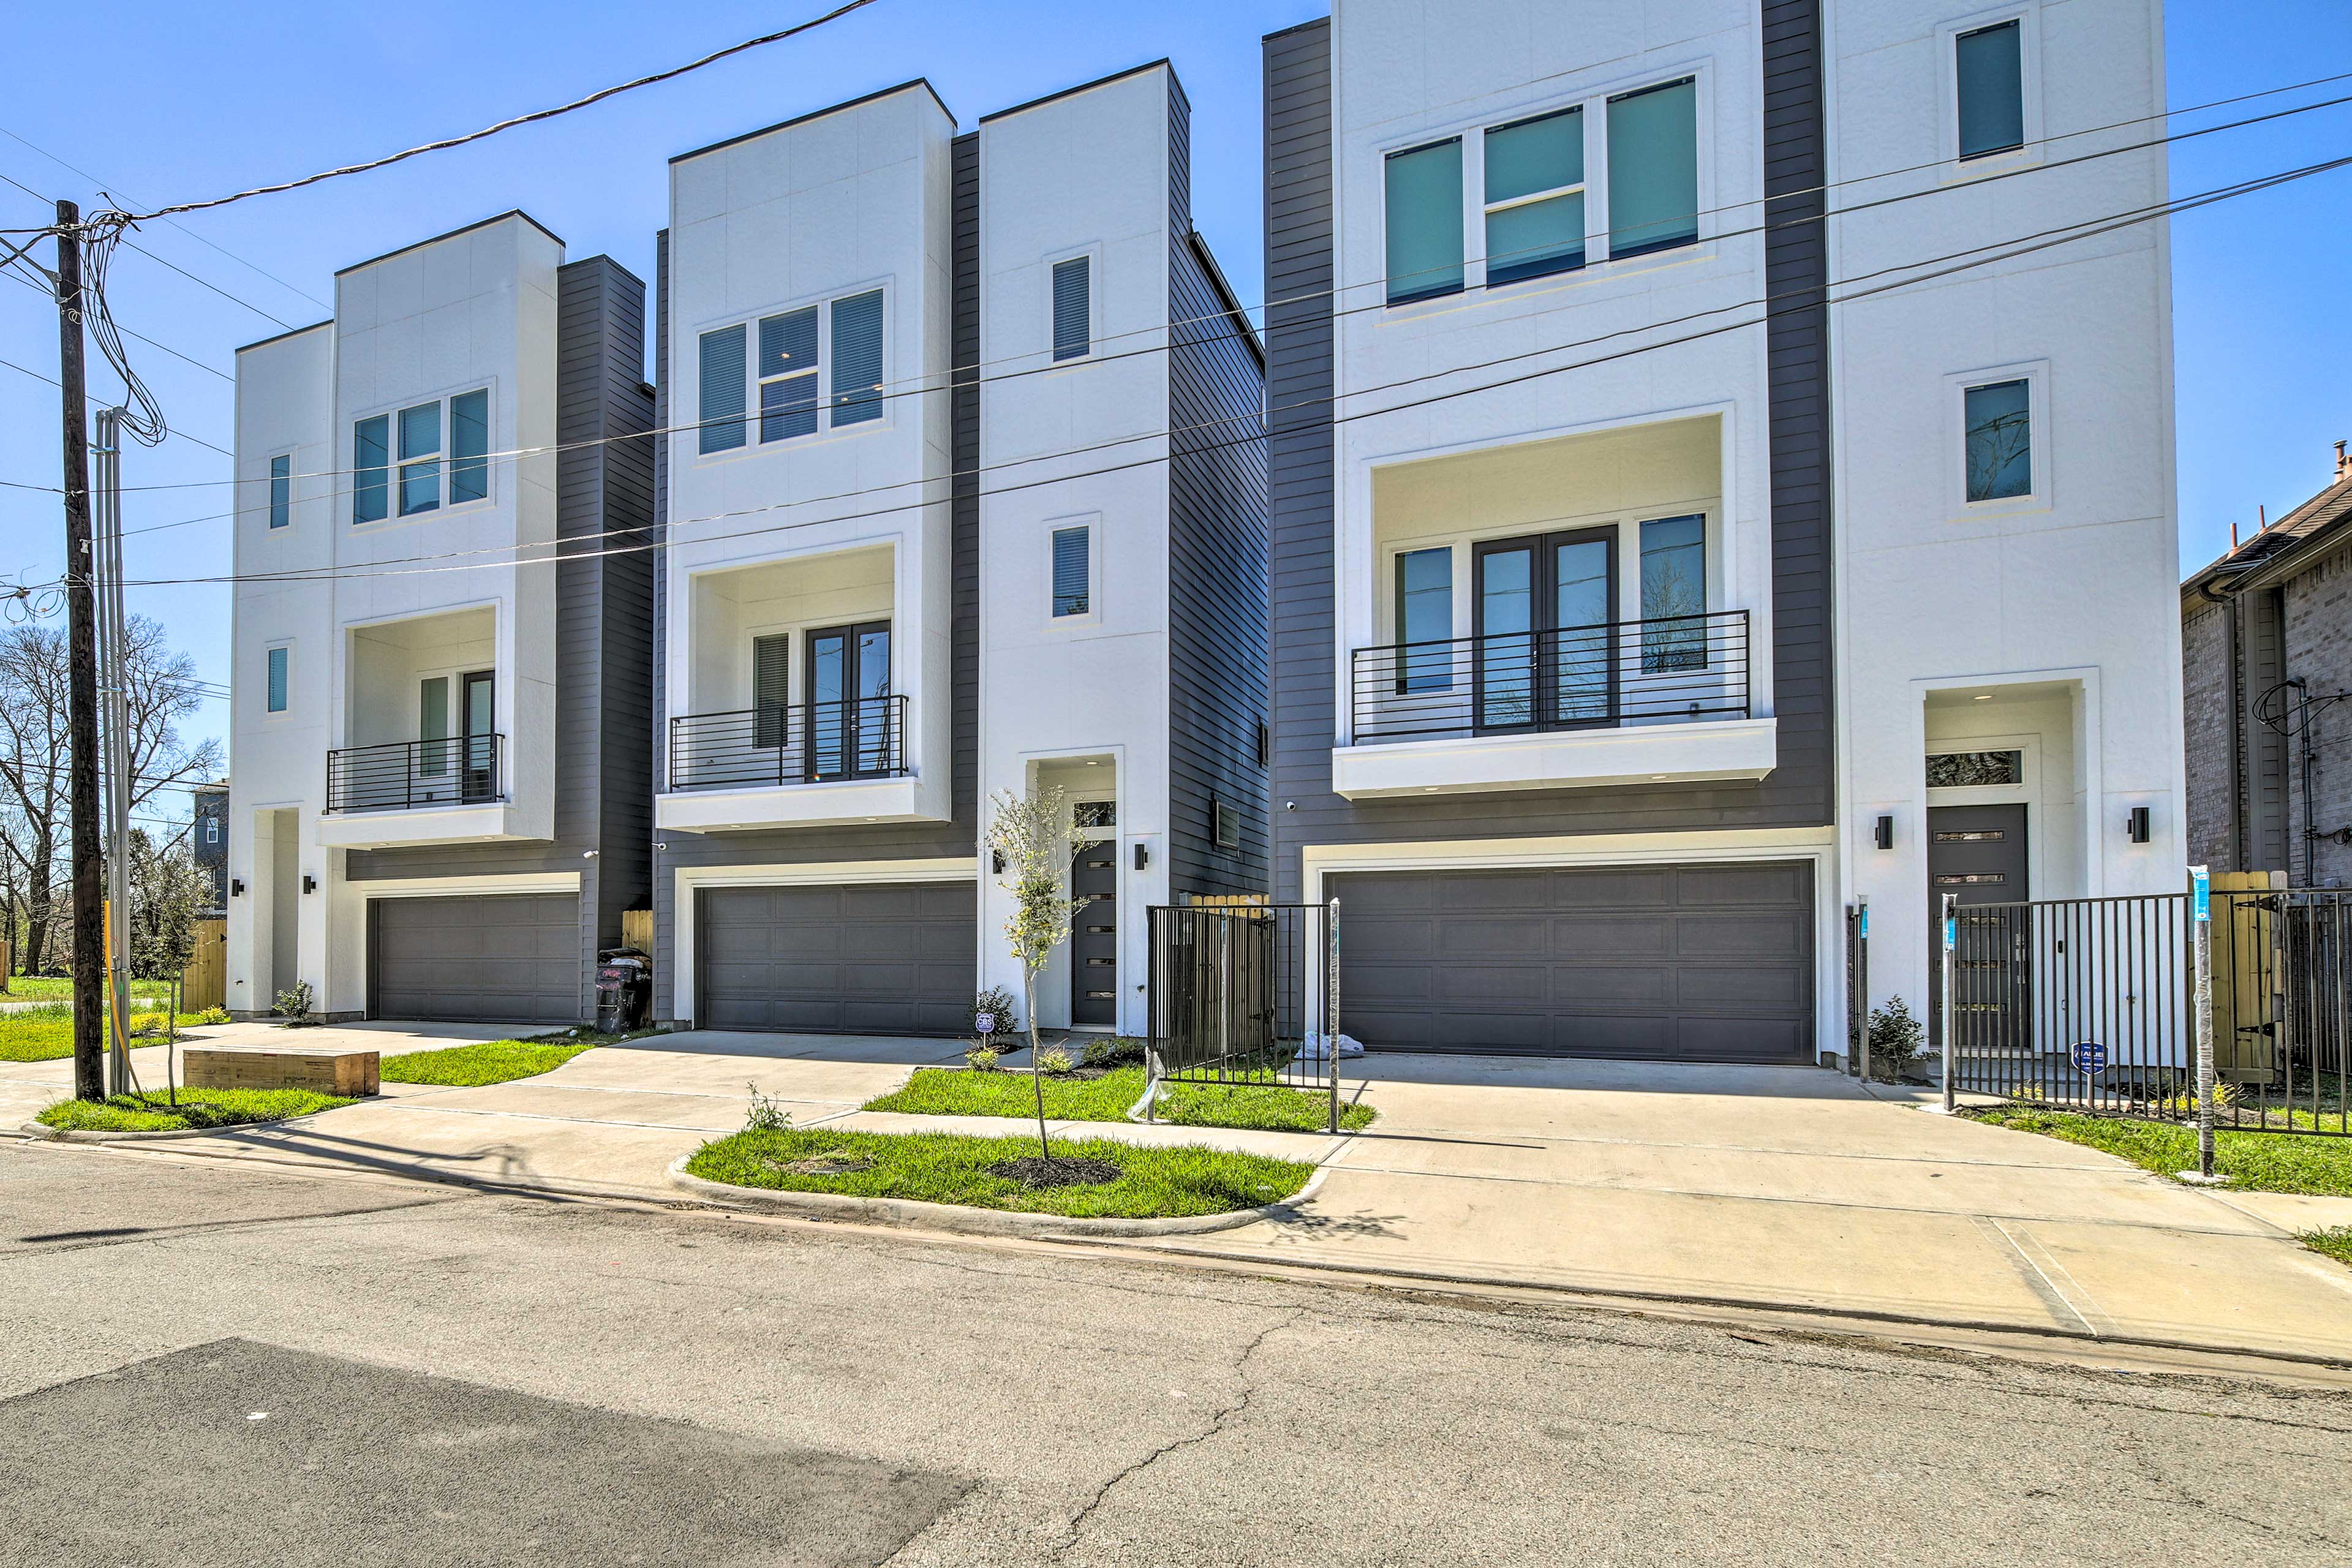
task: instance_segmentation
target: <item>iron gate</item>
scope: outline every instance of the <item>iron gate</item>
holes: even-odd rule
[[[1942,1014],[1954,1091],[2055,1104],[2096,1113],[2183,1121],[2196,1117],[2195,981],[2189,896],[2170,894],[1959,906],[1952,910],[1951,979]],[[2352,893],[2336,890],[2212,891],[2210,956],[2215,1072],[2223,1090],[2214,1110],[2224,1130],[2352,1133],[2352,1094],[2347,1083],[2352,1033],[2346,987],[2352,984]]]
[[[1149,910],[1150,1075],[1153,1081],[1273,1085],[1329,1093],[1335,1131],[1338,1114],[1338,902],[1324,905],[1283,905],[1250,902],[1154,906]]]

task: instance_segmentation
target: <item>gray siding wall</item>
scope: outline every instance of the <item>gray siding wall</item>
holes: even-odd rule
[[[558,271],[558,440],[564,443],[601,442],[560,452],[557,460],[557,537],[565,546],[555,568],[557,660],[554,839],[547,843],[449,846],[350,852],[346,876],[365,879],[561,871],[581,874],[582,1009],[592,1010],[594,951],[619,942],[619,911],[646,891],[651,773],[644,730],[650,660],[646,556],[595,552],[644,540],[652,501],[647,442],[624,439],[649,429],[655,412],[644,387],[644,284],[607,256],[566,264]],[[544,765],[542,759],[513,757],[509,767]]]
[[[1333,532],[1332,325],[1328,292],[1333,284],[1331,72],[1328,20],[1271,35],[1265,40],[1268,387],[1275,416],[1268,450],[1272,520],[1275,882],[1279,899],[1301,893],[1300,850],[1307,844],[1828,825],[1834,812],[1830,656],[1829,410],[1824,238],[1818,223],[1781,228],[1767,248],[1768,291],[1779,301],[1768,322],[1774,605],[1770,643],[1780,750],[1776,771],[1757,785],[1713,784],[1349,802],[1330,791],[1330,752],[1335,742]],[[1823,163],[1819,0],[1766,0],[1761,14],[1768,222],[1818,213]]]
[[[2289,674],[2284,592],[2267,588],[2242,596],[2240,601],[2240,658],[2243,665],[2239,698],[2250,710],[2242,730],[2247,750],[2242,809],[2247,861],[2241,868],[2301,870],[2301,858],[2290,861],[2288,742],[2274,730],[2251,718],[2251,707]]]
[[[2187,764],[2188,853],[2192,863],[2203,863],[2218,872],[2245,869],[2236,807],[2242,779],[2243,756],[2232,721],[2237,653],[2232,608],[2227,605],[2191,599],[2185,609],[2182,627]]]
[[[1264,374],[1196,249],[1190,212],[1189,104],[1170,74],[1171,212],[1170,496],[1170,878],[1173,893],[1227,894],[1265,891],[1268,873],[1267,776],[1257,762],[1257,729],[1267,705],[1268,545],[1265,444],[1259,428]],[[1238,850],[1219,849],[1214,840],[1214,805],[1222,799],[1243,819]]]
[[[976,383],[979,286],[977,139],[959,137],[953,148],[951,341],[957,367],[952,437],[955,469],[950,499],[951,555],[951,820],[943,824],[854,825],[714,835],[659,831],[652,870],[656,935],[654,1016],[664,1021],[676,1017],[676,924],[694,912],[677,905],[674,872],[680,868],[972,857],[977,847],[978,597],[978,394]],[[655,552],[652,699],[656,788],[662,784],[668,723],[666,669],[668,564],[665,550]],[[666,230],[657,238],[656,330],[657,364],[667,366],[669,238]],[[666,532],[667,518],[667,444],[664,440],[656,448],[656,533]],[[657,391],[656,426],[669,425],[667,382]]]

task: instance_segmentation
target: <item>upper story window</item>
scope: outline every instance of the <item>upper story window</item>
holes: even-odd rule
[[[1486,131],[1484,137],[1486,279],[1490,286],[1581,267],[1585,259],[1585,220],[1583,116],[1580,108],[1573,108]]]
[[[396,482],[398,515],[407,517],[439,509],[445,502],[455,507],[488,497],[488,390],[478,389],[446,399],[437,399],[355,421],[353,442],[353,522],[381,521],[390,514]]]
[[[1698,201],[1696,79],[1686,78],[1611,98],[1607,103],[1609,248],[1612,258],[1633,256],[1695,243],[1698,237]]]
[[[2021,149],[2025,143],[2022,21],[2014,19],[1958,34],[1954,42],[1958,155],[1963,161]]]
[[[267,712],[274,714],[288,712],[289,704],[289,648],[284,646],[268,647],[266,657]]]
[[[1385,266],[1388,303],[1396,304],[1459,291],[1465,286],[1462,228],[1463,176],[1461,139],[1457,138],[1388,155],[1384,169],[1386,220]]]
[[[1055,262],[1052,268],[1053,359],[1057,362],[1086,356],[1091,350],[1091,257],[1080,256]]]
[[[273,457],[269,459],[268,480],[268,529],[275,530],[290,526],[291,480],[291,454]]]
[[[875,289],[831,300],[829,310],[814,304],[701,332],[698,339],[698,453],[707,455],[743,448],[751,441],[749,411],[757,401],[759,442],[763,445],[814,435],[818,431],[823,397],[819,379],[828,353],[831,360],[830,423],[834,428],[879,418],[882,413],[884,291]],[[820,336],[829,327],[829,345]]]
[[[2029,379],[2020,378],[1965,387],[1963,394],[1967,501],[1973,503],[2026,497],[2033,493],[2032,389]]]
[[[205,843],[209,844],[216,844],[219,840],[219,822],[217,818],[207,817],[205,823]]]
[[[1091,528],[1083,524],[1055,529],[1051,533],[1052,617],[1087,616],[1091,611]]]

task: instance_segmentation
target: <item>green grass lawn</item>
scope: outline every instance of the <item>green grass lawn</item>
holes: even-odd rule
[[[69,976],[38,976],[19,975],[9,977],[5,994],[0,994],[0,1000],[28,1002],[70,1002],[73,995],[73,979]],[[134,980],[131,984],[131,994],[134,1000],[162,1004],[169,999],[170,984],[167,981]]]
[[[1154,1109],[1158,1120],[1176,1124],[1242,1129],[1316,1131],[1328,1129],[1328,1095],[1275,1086],[1172,1084]],[[863,1106],[866,1110],[931,1114],[1034,1118],[1035,1096],[1031,1075],[1024,1070],[965,1071],[928,1068],[915,1072],[906,1087]],[[1045,1115],[1054,1120],[1122,1121],[1145,1089],[1145,1068],[1124,1066],[1094,1079],[1049,1076],[1045,1081]],[[1341,1126],[1351,1131],[1371,1124],[1377,1114],[1370,1106],[1342,1101]]]
[[[142,1096],[118,1095],[101,1102],[66,1100],[39,1111],[37,1120],[45,1125],[68,1131],[146,1131],[221,1127],[286,1119],[352,1104],[352,1100],[296,1089],[265,1090],[179,1089],[176,1108],[160,1092]]]
[[[1161,1217],[1203,1215],[1263,1205],[1295,1194],[1313,1174],[1310,1163],[1197,1148],[1148,1148],[1104,1141],[1054,1141],[1055,1154],[1112,1161],[1125,1173],[1116,1183],[1034,1190],[988,1173],[986,1166],[1038,1152],[1035,1139],[837,1131],[818,1130],[747,1131],[708,1143],[690,1159],[686,1170],[695,1176],[736,1186],[908,1199],[1021,1212],[1093,1217]],[[816,1158],[872,1159],[872,1169],[831,1175],[797,1173],[785,1167]]]
[[[382,1059],[379,1074],[383,1081],[444,1086],[486,1086],[534,1076],[551,1070],[594,1046],[633,1037],[627,1035],[604,1036],[585,1033],[576,1036],[555,1036],[473,1043],[402,1054]]]
[[[2302,1234],[2298,1238],[2306,1247],[2352,1267],[2352,1226],[2340,1226]]]
[[[60,1058],[72,1055],[72,1009],[60,1005],[0,1014],[0,1061],[37,1061]],[[199,1026],[205,1019],[204,1013],[183,1013],[177,1020],[182,1029]],[[133,1039],[134,1049],[163,1041],[159,1033],[152,1037],[141,1037]],[[145,1014],[134,1016],[134,1024]]]
[[[2352,1138],[2221,1131],[2216,1133],[2216,1172],[2239,1190],[2352,1197]],[[2198,1148],[2195,1129],[2172,1124],[2100,1118],[2021,1107],[1997,1107],[1971,1113],[1991,1124],[2045,1135],[2106,1152],[2168,1177],[2198,1167]]]

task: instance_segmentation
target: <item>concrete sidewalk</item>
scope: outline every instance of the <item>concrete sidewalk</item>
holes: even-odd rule
[[[2198,1192],[2079,1146],[1928,1113],[1901,1099],[1821,1070],[1386,1056],[1349,1063],[1351,1088],[1382,1114],[1370,1131],[1348,1137],[1055,1122],[1056,1132],[1245,1148],[1327,1164],[1323,1186],[1292,1215],[1210,1236],[1151,1244],[1164,1252],[1435,1280],[1555,1287],[1591,1292],[2189,1345],[2352,1362],[2352,1271],[2294,1244],[2292,1231],[2352,1222],[2352,1201]],[[1018,1135],[1018,1121],[875,1115],[856,1110],[919,1067],[958,1059],[954,1041],[699,1032],[601,1047],[540,1078],[476,1089],[386,1084],[383,1097],[300,1122],[167,1145],[177,1152],[569,1193],[668,1200],[665,1167],[705,1141],[740,1128],[752,1088],[778,1100],[798,1124],[899,1131],[923,1128]]]

